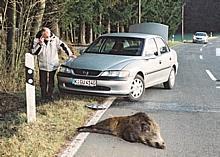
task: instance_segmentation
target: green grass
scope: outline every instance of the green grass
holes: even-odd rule
[[[30,124],[26,123],[27,119],[25,111],[24,98],[9,94],[8,97],[4,96],[5,104],[13,103],[16,99],[19,100],[18,109],[14,108],[8,111],[0,112],[0,156],[6,156],[8,157],[19,156],[23,157],[30,156],[42,157],[55,156],[63,149],[70,139],[72,139],[76,133],[76,128],[83,125],[93,114],[93,112],[85,107],[85,104],[92,103],[99,101],[103,101],[103,98],[92,97],[84,96],[58,95],[59,99],[53,102],[44,104],[37,104],[37,122]],[[0,99],[4,95],[0,92]],[[0,102],[0,107],[2,107],[1,104]]]
[[[191,33],[187,33],[186,35],[185,33],[183,37],[185,41],[187,41],[192,40],[193,34]],[[174,37],[174,41],[178,41],[181,42],[182,40],[182,35],[180,34],[175,34]],[[172,36],[168,39],[172,40]]]
[[[168,41],[168,45],[171,47],[181,44],[183,42],[175,41]]]

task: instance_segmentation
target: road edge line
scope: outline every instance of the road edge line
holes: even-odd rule
[[[200,55],[200,60],[203,60],[203,55]]]
[[[84,142],[87,137],[90,134],[88,133],[79,133],[70,143],[68,147],[57,156],[60,157],[73,157]],[[97,110],[95,114],[85,126],[96,124],[102,116],[107,110],[111,105],[116,98],[117,97],[110,97],[102,104],[106,106],[107,107],[103,110]]]
[[[211,80],[216,81],[217,80],[211,72],[210,70],[206,70],[206,72],[209,76],[211,79]]]

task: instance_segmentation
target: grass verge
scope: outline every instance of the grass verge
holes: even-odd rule
[[[168,45],[171,47],[181,44],[182,44],[182,42],[176,41],[168,41]]]
[[[87,119],[92,115],[94,112],[84,107],[87,103],[94,103],[98,101],[103,101],[102,98],[82,96],[58,95],[58,99],[53,102],[42,104],[37,104],[37,122],[30,124],[26,124],[25,102],[23,97],[18,94],[12,94],[0,93],[0,135],[0,156],[9,156],[7,157],[19,156],[26,157],[33,156],[42,157],[55,156],[64,148],[66,143],[76,134],[76,128],[84,124]],[[8,110],[3,109],[6,107],[11,105],[14,107],[7,107]]]

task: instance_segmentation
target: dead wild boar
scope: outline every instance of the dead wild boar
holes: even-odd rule
[[[108,134],[120,137],[125,140],[131,142],[137,142],[161,149],[165,149],[165,143],[160,134],[160,129],[158,124],[151,118],[145,113],[141,112],[136,113],[136,114],[129,116],[114,117],[106,119],[97,123],[98,124],[88,126],[84,126],[77,129],[80,132],[90,132],[95,133]]]

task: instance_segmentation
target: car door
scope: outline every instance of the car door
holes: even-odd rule
[[[155,38],[155,39],[158,49],[158,50],[160,54],[158,57],[160,65],[159,64],[160,68],[160,78],[159,82],[161,83],[167,81],[168,78],[170,73],[171,68],[172,58],[171,52],[168,46],[164,41],[162,38],[158,37]]]
[[[160,72],[161,67],[160,56],[160,52],[158,52],[158,48],[157,46],[154,38],[151,38],[146,41],[145,46],[144,52],[145,54],[145,63],[144,67],[145,73],[145,87],[149,87],[158,84],[158,82],[160,82],[161,78],[160,80],[161,70]]]

